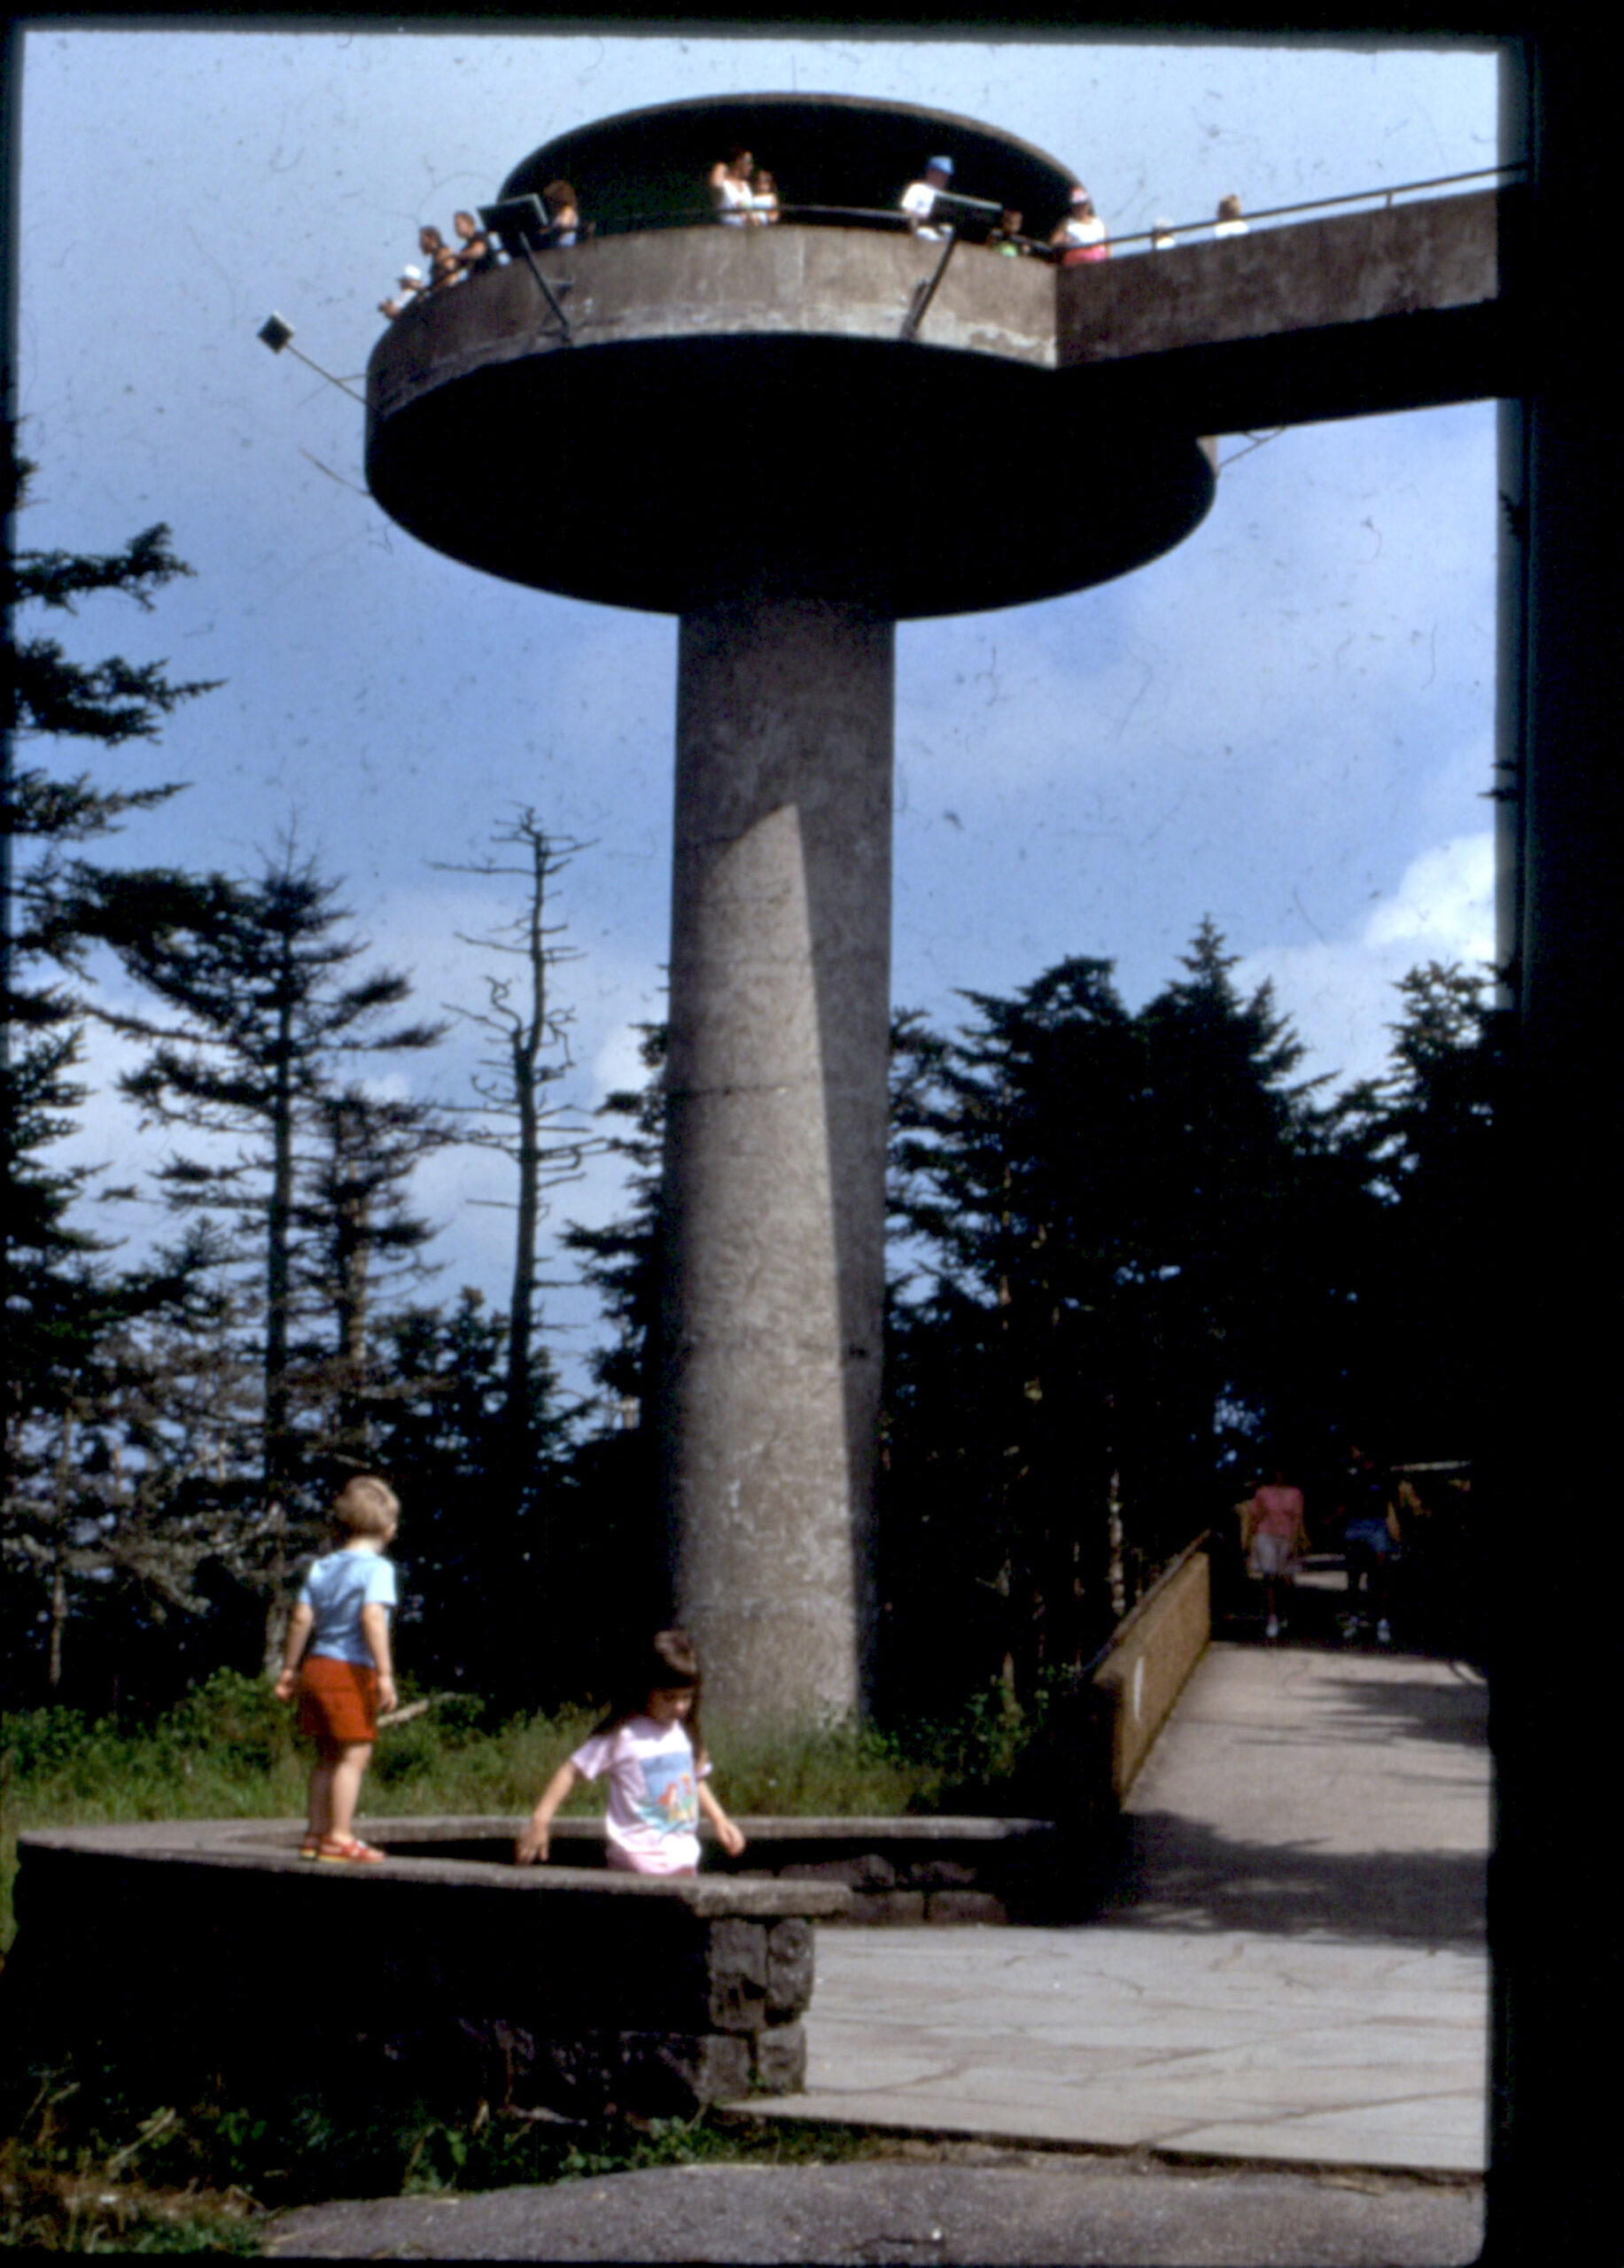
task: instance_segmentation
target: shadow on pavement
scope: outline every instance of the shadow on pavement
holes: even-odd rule
[[[1316,1933],[1351,1939],[1474,1948],[1486,1944],[1486,1860],[1479,1853],[1451,1852],[1332,1852],[1304,1845],[1246,1843],[1227,1838],[1203,1824],[1172,1814],[1146,1812],[1123,1820],[1115,1868],[1093,1919],[1149,1927],[1242,1931],[1288,1937]]]

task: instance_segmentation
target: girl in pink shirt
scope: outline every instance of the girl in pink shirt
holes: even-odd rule
[[[742,1851],[746,1839],[704,1783],[710,1768],[698,1724],[701,1674],[693,1647],[683,1633],[669,1629],[655,1635],[633,1703],[612,1709],[590,1737],[552,1776],[515,1849],[517,1864],[548,1857],[551,1819],[579,1783],[608,1773],[607,1856],[612,1868],[646,1874],[691,1876],[698,1871],[698,1818],[703,1812],[729,1856]]]

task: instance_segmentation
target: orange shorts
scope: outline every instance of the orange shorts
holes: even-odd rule
[[[298,1720],[300,1730],[323,1746],[346,1746],[377,1740],[377,1668],[328,1657],[310,1656],[302,1664],[299,1680]]]

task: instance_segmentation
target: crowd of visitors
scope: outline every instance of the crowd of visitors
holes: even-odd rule
[[[397,280],[398,294],[379,303],[379,313],[394,321],[417,299],[466,281],[470,276],[492,270],[502,263],[503,255],[473,211],[463,209],[453,215],[456,245],[448,246],[438,228],[427,223],[419,229],[418,244],[426,269],[414,263],[403,268]],[[582,229],[574,188],[562,178],[548,183],[542,195],[548,221],[540,240],[543,246],[568,247],[577,243]]]
[[[951,155],[929,157],[919,178],[905,187],[897,207],[909,232],[923,241],[944,242],[968,221],[979,222],[985,249],[1006,257],[1037,257],[1067,268],[1101,261],[1111,256],[1110,236],[1089,191],[1079,183],[1070,190],[1067,212],[1043,243],[1024,234],[1022,210],[954,189],[955,166]],[[409,263],[399,274],[395,294],[378,303],[382,315],[393,321],[416,301],[501,265],[506,256],[470,210],[454,214],[455,245],[447,245],[433,225],[423,225],[418,239],[423,265]],[[752,150],[739,144],[711,167],[704,180],[717,222],[736,229],[774,226],[782,218],[778,187],[773,173],[757,164]],[[569,249],[593,233],[592,224],[582,221],[575,187],[560,178],[548,183],[541,196],[546,222],[532,248]],[[1239,195],[1231,192],[1220,199],[1212,231],[1216,238],[1247,233]],[[1150,231],[1152,250],[1170,250],[1178,239],[1172,223],[1158,219]]]

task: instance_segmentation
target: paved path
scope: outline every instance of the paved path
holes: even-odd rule
[[[1406,1657],[1216,1644],[1205,1657],[1131,1798],[1126,1863],[1118,1891],[1096,1923],[1063,1930],[821,1931],[806,2093],[765,2106],[766,2115],[854,2120],[889,2129],[1116,2148],[1139,2146],[1251,2161],[1473,2173],[1485,2164],[1488,2006],[1483,1902],[1489,1816],[1486,1687],[1466,1668]]]
[[[910,2264],[1018,2268],[1466,2268],[1482,2251],[1481,2199],[1457,2187],[1229,2167],[1182,2174],[1110,2160],[1030,2155],[964,2144],[955,2155],[899,2143],[897,2162],[774,2167],[718,2164],[654,2171],[486,2193],[338,2202],[280,2216],[263,2248],[273,2257],[818,2264],[818,2268],[907,2268]]]

